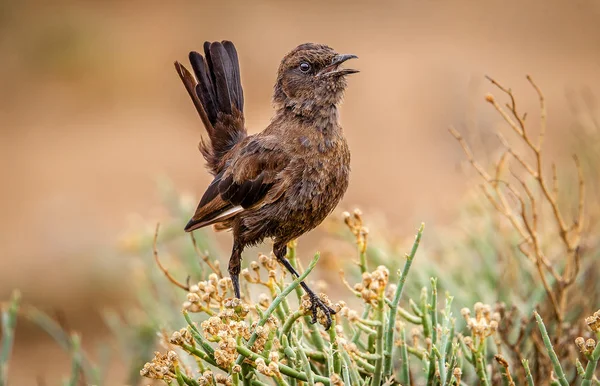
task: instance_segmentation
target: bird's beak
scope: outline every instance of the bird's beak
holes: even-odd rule
[[[334,57],[331,64],[322,69],[317,75],[319,77],[337,75],[335,76],[347,75],[360,72],[358,70],[345,68],[341,69],[339,67],[341,64],[350,59],[357,59],[358,57],[352,54],[339,54]]]

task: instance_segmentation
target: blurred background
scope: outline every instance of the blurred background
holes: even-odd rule
[[[530,73],[546,94],[549,112],[548,147],[555,150],[577,115],[577,100],[594,108],[594,97],[600,90],[600,3],[596,1],[399,1],[361,2],[197,1],[179,2],[139,1],[0,1],[0,292],[4,300],[13,288],[21,288],[26,301],[61,314],[70,325],[83,332],[85,346],[103,340],[106,332],[98,312],[104,307],[126,307],[133,300],[129,272],[122,268],[118,245],[125,230],[162,220],[165,213],[157,181],[166,180],[195,202],[210,180],[196,146],[204,129],[173,67],[173,60],[186,61],[189,50],[201,50],[204,40],[232,40],[238,48],[245,96],[246,123],[250,133],[264,129],[272,114],[270,100],[277,67],[282,56],[297,45],[309,41],[327,43],[339,52],[356,54],[361,58],[353,65],[362,72],[351,78],[340,116],[353,154],[351,183],[340,210],[360,209],[386,218],[397,232],[411,234],[417,223],[425,220],[430,228],[453,223],[455,203],[465,194],[467,177],[460,166],[465,156],[447,130],[450,126],[479,135],[482,148],[498,146],[492,131],[501,119],[482,98],[492,88],[483,75],[491,75],[520,95],[520,111],[532,111],[531,122],[538,122],[537,97],[524,78]],[[69,358],[32,328],[20,330],[11,372],[12,385],[34,384],[37,378],[53,383],[69,367]],[[321,241],[317,230],[302,241],[304,250],[315,250]],[[110,377],[120,381],[119,365],[115,365]],[[19,364],[34,360],[35,371]],[[218,238],[229,243],[229,234]]]

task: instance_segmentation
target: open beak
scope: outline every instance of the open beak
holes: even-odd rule
[[[358,57],[352,54],[339,54],[334,57],[331,64],[322,69],[317,75],[318,77],[325,76],[331,76],[335,75],[338,76],[347,75],[360,72],[358,70],[345,68],[339,68],[341,64],[350,59],[357,59]]]

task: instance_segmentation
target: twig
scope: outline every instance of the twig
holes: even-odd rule
[[[205,253],[201,253],[198,246],[193,232],[190,232],[190,235],[191,239],[195,252],[199,258],[200,258],[208,265],[211,270],[219,276],[219,278],[223,278],[223,275],[220,269],[220,267],[215,266],[210,260],[208,255]]]
[[[494,357],[495,359],[501,367],[501,372],[505,385],[511,386],[515,386],[514,380],[513,380],[509,370],[509,366],[508,362],[505,358],[500,355],[495,355]]]
[[[171,283],[184,290],[189,292],[189,285],[183,284],[176,280],[160,262],[157,247],[157,241],[160,225],[160,223],[157,223],[154,235],[153,242],[153,253],[155,261],[160,269],[165,275]],[[189,276],[188,281],[189,283]]]

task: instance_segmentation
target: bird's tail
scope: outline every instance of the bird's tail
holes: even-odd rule
[[[237,143],[248,135],[244,124],[243,107],[244,101],[237,53],[233,44],[229,41],[222,42],[204,43],[204,56],[194,51],[190,52],[189,59],[193,70],[194,76],[180,62],[175,62],[176,69],[194,103],[208,133],[209,141],[201,140],[199,147],[208,167],[215,176],[222,167],[221,161],[224,155]]]

